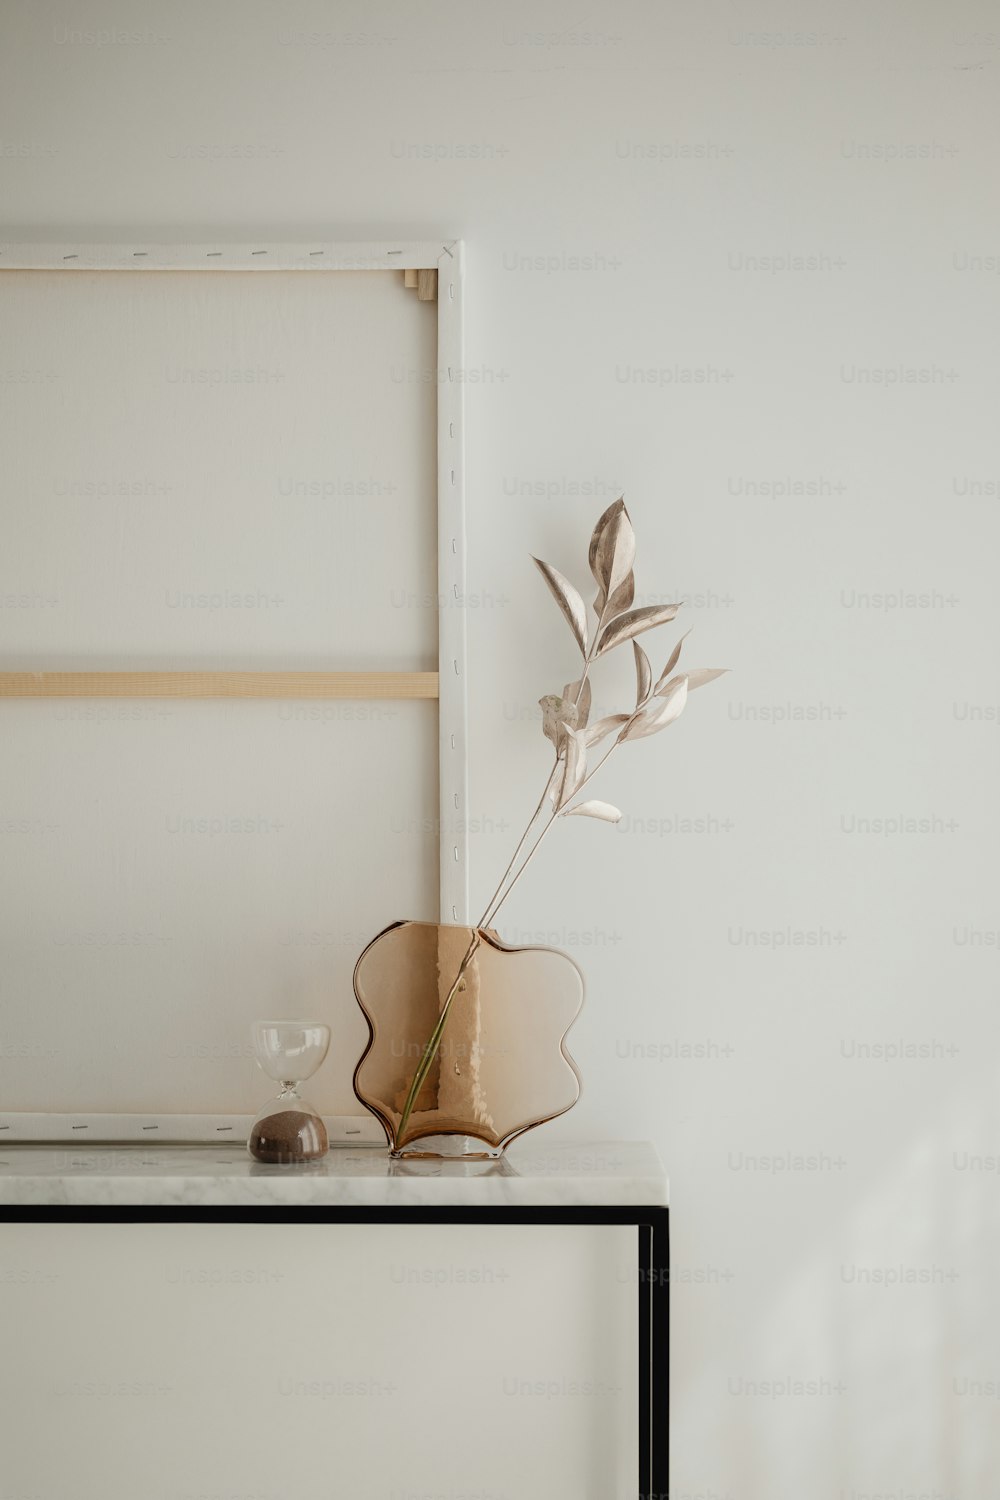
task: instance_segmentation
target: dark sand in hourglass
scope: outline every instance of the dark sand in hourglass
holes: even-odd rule
[[[329,1148],[327,1132],[322,1120],[316,1115],[295,1110],[284,1110],[255,1123],[248,1141],[248,1149],[254,1158],[264,1163],[290,1165],[318,1160],[326,1154]]]

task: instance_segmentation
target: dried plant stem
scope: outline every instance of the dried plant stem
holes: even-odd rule
[[[561,815],[560,811],[554,811],[525,857],[520,866],[498,900],[496,893],[490,906],[479,923],[480,928],[488,920],[492,920],[501,906],[505,901],[524,872],[544,838]],[[617,739],[604,756],[582,781],[575,795],[578,795],[598,771],[602,768],[617,746]]]
[[[502,874],[499,884],[493,892],[486,904],[486,908],[478,921],[477,927],[484,927],[505,901],[513,886],[517,876],[511,882],[507,892],[501,898],[501,892],[504,887],[508,875],[516,863],[517,857],[528,839],[528,834],[534,826],[539,813],[546,803],[546,796],[549,795],[549,788],[552,784],[553,775],[555,775],[559,765],[559,757],[556,755],[556,762],[549,774],[549,779],[546,783],[534,811],[528,819],[528,824],[517,842],[517,846],[513,853],[510,857],[510,861]],[[594,638],[591,643],[591,647],[583,660],[583,671],[580,675],[580,680],[577,686],[576,694],[571,701],[575,707],[580,701],[580,696],[586,683],[586,679],[591,668],[591,664],[594,659],[594,649],[597,644],[597,637],[600,636],[601,628],[604,624],[604,617],[607,611],[607,603],[605,603],[597,622],[597,630],[594,631]],[[541,841],[541,837],[532,849],[532,854]],[[546,830],[552,823],[552,818],[546,825]],[[604,756],[604,761],[608,757]],[[530,854],[527,858],[531,858]]]
[[[505,890],[488,915],[488,920],[492,921],[522,875],[542,842],[558,818],[559,813],[553,812],[546,823]]]
[[[507,877],[514,864],[513,860],[479,923],[480,928],[493,920],[515,885],[544,837],[556,820],[558,814],[553,811],[535,841],[530,848],[521,864],[507,884]],[[529,824],[515,857],[524,843],[533,824]]]
[[[550,774],[537,805],[529,820],[527,825],[495,890],[478,922],[477,927],[483,927],[489,918],[494,904],[502,889],[543,807],[558,764],[558,759],[555,766]]]
[[[590,667],[593,661],[597,644],[603,629],[608,608],[608,602],[607,597],[598,618],[597,624],[587,653],[585,657],[583,671],[579,680],[577,692],[573,700],[574,705],[578,705],[583,689],[588,677]]]

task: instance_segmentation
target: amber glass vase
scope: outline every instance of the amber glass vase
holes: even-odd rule
[[[497,1158],[520,1133],[568,1111],[580,1096],[580,1078],[565,1045],[565,1036],[583,1006],[583,978],[576,964],[564,953],[544,947],[515,948],[504,944],[494,930],[406,921],[387,927],[363,951],[354,971],[354,992],[369,1024],[369,1043],[354,1073],[354,1090],[361,1103],[378,1117],[387,1135],[391,1156]]]

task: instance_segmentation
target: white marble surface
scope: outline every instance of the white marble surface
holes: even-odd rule
[[[111,1144],[107,1146],[6,1145],[0,1152],[0,1204],[4,1205],[329,1206],[569,1206],[666,1205],[668,1183],[654,1148],[646,1142],[546,1143],[516,1143],[497,1163],[394,1162],[379,1148],[334,1148],[322,1162],[308,1167],[265,1166],[250,1159],[243,1147],[210,1145],[149,1147]]]

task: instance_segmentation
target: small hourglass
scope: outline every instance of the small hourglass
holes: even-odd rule
[[[330,1028],[322,1023],[298,1020],[255,1022],[251,1029],[258,1064],[269,1077],[282,1085],[278,1096],[263,1107],[253,1121],[247,1143],[248,1153],[258,1161],[274,1164],[296,1164],[320,1160],[329,1149],[327,1132],[321,1116],[299,1093],[299,1085],[314,1074],[326,1056],[330,1041]]]

